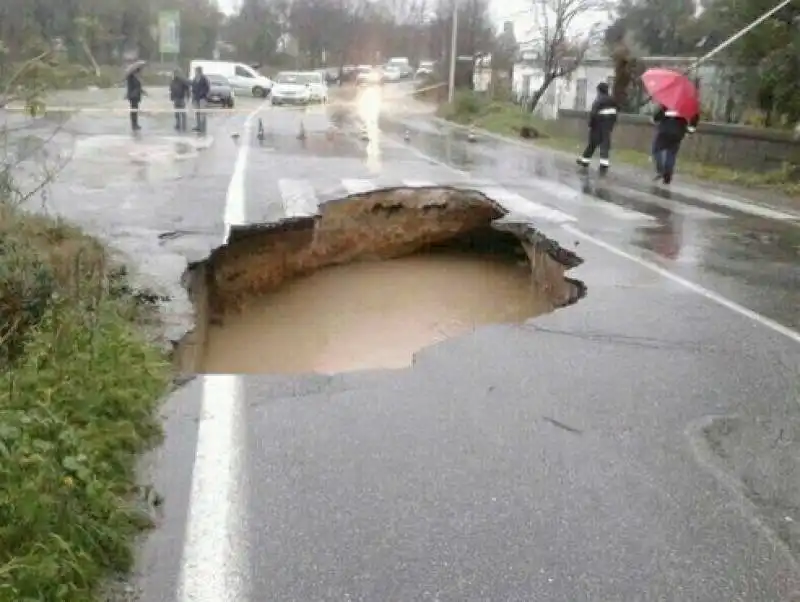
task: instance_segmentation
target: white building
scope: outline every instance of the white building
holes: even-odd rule
[[[555,119],[560,109],[588,110],[593,102],[598,84],[604,81],[613,88],[614,76],[614,66],[610,57],[589,56],[567,77],[559,78],[552,82],[537,106],[536,112],[544,118]],[[723,111],[729,90],[729,84],[721,71],[712,62],[698,68],[697,72],[704,106],[715,114]],[[532,97],[542,83],[544,78],[540,63],[531,52],[523,52],[520,61],[514,66],[512,88],[515,97],[521,103]],[[638,59],[647,66],[672,68],[680,70],[693,63],[695,59],[691,57],[643,57]]]

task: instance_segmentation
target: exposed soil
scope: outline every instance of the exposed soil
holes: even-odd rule
[[[319,215],[233,229],[228,244],[215,250],[207,260],[190,266],[186,278],[197,312],[197,328],[181,342],[178,355],[179,367],[186,372],[204,372],[210,332],[236,322],[266,296],[275,293],[291,280],[307,276],[325,268],[358,262],[385,261],[422,254],[470,254],[484,261],[504,261],[506,265],[525,266],[532,303],[526,312],[534,315],[575,303],[587,293],[583,283],[565,276],[567,270],[580,264],[582,260],[538,231],[530,223],[507,221],[504,209],[481,193],[445,187],[388,189],[353,195],[323,204]],[[518,321],[526,316],[512,313],[505,317],[498,315],[496,321]],[[269,314],[262,311],[259,319],[266,333],[270,328]],[[274,314],[285,330],[287,320],[285,314]],[[299,322],[293,326],[299,331],[305,325]],[[494,320],[475,319],[476,324]],[[328,308],[335,313],[336,303]]]

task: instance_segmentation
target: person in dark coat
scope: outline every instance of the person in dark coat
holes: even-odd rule
[[[186,112],[187,102],[190,96],[191,87],[189,82],[183,76],[179,70],[175,70],[170,85],[170,98],[173,104],[175,111],[175,129],[178,131],[186,131],[187,127],[187,116]]]
[[[139,110],[140,105],[144,92],[140,79],[141,67],[138,67],[126,75],[126,98],[129,102],[130,108],[130,121],[131,127],[134,132],[142,130],[138,122]]]
[[[686,134],[695,133],[699,120],[699,114],[688,120],[677,113],[661,104],[651,119],[657,127],[652,147],[652,154],[656,173],[655,180],[661,180],[668,185],[672,180],[678,153],[682,142]]]
[[[207,77],[205,76],[201,67],[196,67],[194,77],[191,83],[191,91],[192,101],[195,112],[196,127],[192,130],[204,134],[206,131],[206,115],[204,110],[207,104],[208,97],[210,90],[210,83]]]
[[[587,168],[590,164],[595,151],[599,149],[600,160],[599,158],[600,171],[604,173],[610,168],[609,157],[613,130],[617,120],[618,106],[616,102],[610,95],[607,83],[601,82],[597,87],[597,96],[592,105],[589,117],[589,138],[588,143],[583,153],[577,160],[577,164],[583,168]]]

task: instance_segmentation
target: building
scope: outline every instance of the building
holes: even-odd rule
[[[571,75],[554,80],[537,106],[536,111],[540,116],[549,119],[556,119],[559,109],[588,110],[594,98],[596,86],[603,81],[613,88],[614,76],[614,65],[609,57],[589,53]],[[726,102],[730,94],[730,84],[723,70],[713,63],[707,63],[697,68],[697,78],[703,100],[704,109],[716,117],[724,112]],[[527,102],[541,85],[544,79],[542,67],[532,51],[523,51],[513,70],[512,88],[515,98],[521,103]],[[649,67],[661,67],[683,70],[692,64],[696,59],[692,57],[640,57],[640,61]],[[644,112],[650,107],[643,107]]]

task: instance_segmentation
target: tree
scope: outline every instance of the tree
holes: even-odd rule
[[[616,8],[617,18],[606,31],[606,42],[614,44],[625,35],[630,34],[629,40],[651,55],[664,56],[680,56],[695,53],[702,35],[693,28],[697,6],[695,0],[623,0]]]
[[[522,44],[535,52],[542,70],[542,82],[529,101],[529,110],[533,111],[553,81],[570,75],[582,62],[590,45],[597,39],[600,32],[599,23],[592,24],[585,33],[576,33],[580,20],[585,20],[596,12],[602,11],[605,7],[604,0],[533,0],[532,15],[535,21],[533,36],[529,40]]]

